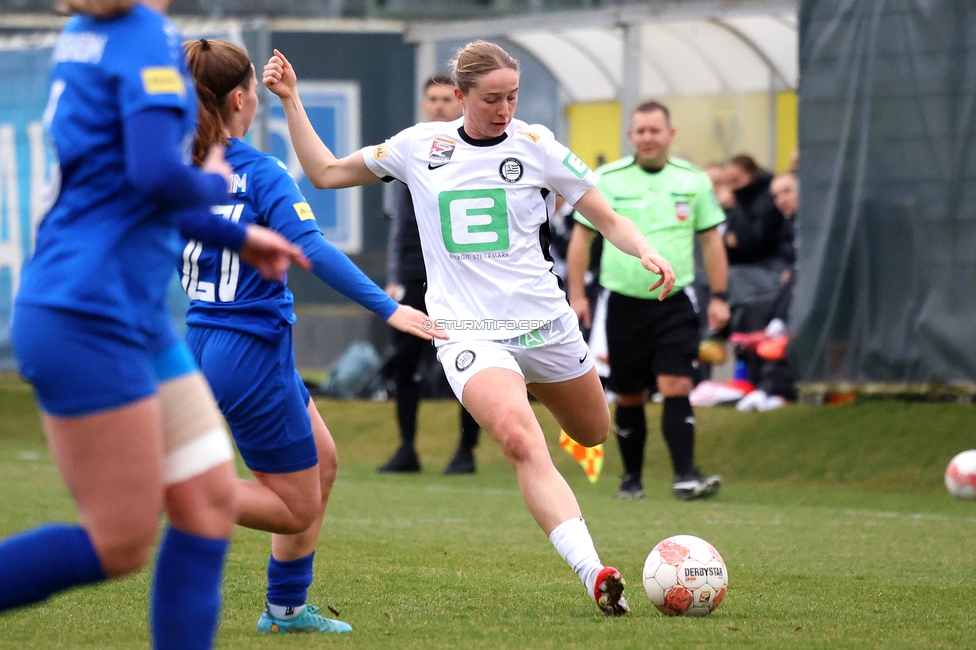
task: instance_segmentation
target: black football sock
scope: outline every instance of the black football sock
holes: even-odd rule
[[[460,447],[469,450],[473,450],[477,445],[479,437],[480,426],[470,413],[461,405],[460,412],[461,432]]]
[[[615,419],[615,432],[625,473],[639,480],[642,474],[645,444],[647,435],[645,411],[643,406],[624,407],[617,405]]]
[[[397,397],[396,404],[397,416],[402,442],[402,446],[414,449],[416,433],[416,424],[420,398],[420,386],[418,382],[410,378],[398,378],[396,382]]]
[[[695,422],[692,408],[688,397],[666,397],[664,401],[662,413],[662,434],[669,449],[675,476],[683,476],[694,471],[694,456]]]

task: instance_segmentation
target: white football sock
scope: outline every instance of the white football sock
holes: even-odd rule
[[[303,605],[296,607],[276,605],[268,604],[268,608],[271,615],[280,620],[290,620],[295,618],[301,614],[305,607],[305,605]]]
[[[581,579],[588,592],[592,596],[597,574],[604,568],[596,551],[591,537],[583,519],[579,517],[568,520],[557,526],[549,535],[549,539],[563,559],[568,563]]]

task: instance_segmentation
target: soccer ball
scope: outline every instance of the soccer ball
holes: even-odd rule
[[[711,544],[697,537],[686,535],[678,535],[664,540],[655,546],[647,558],[643,570],[644,587],[652,603],[663,613],[670,616],[705,616],[719,606],[726,594],[728,579],[727,568],[721,555]]]
[[[958,499],[976,500],[976,450],[968,450],[960,453],[951,460],[945,472],[945,484],[950,494]]]

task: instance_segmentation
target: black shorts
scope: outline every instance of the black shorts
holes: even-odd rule
[[[690,299],[683,290],[664,300],[634,298],[610,292],[608,303],[606,327],[609,357],[610,377],[606,385],[612,391],[624,394],[639,393],[655,384],[657,375],[670,375],[692,378],[694,374],[700,340],[698,316]]]

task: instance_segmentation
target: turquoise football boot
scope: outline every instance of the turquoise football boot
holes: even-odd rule
[[[259,619],[257,628],[259,632],[275,634],[298,633],[315,633],[320,632],[343,633],[352,631],[352,627],[348,624],[338,620],[326,618],[317,614],[321,607],[306,605],[302,612],[296,617],[287,620],[274,617],[267,608]]]

